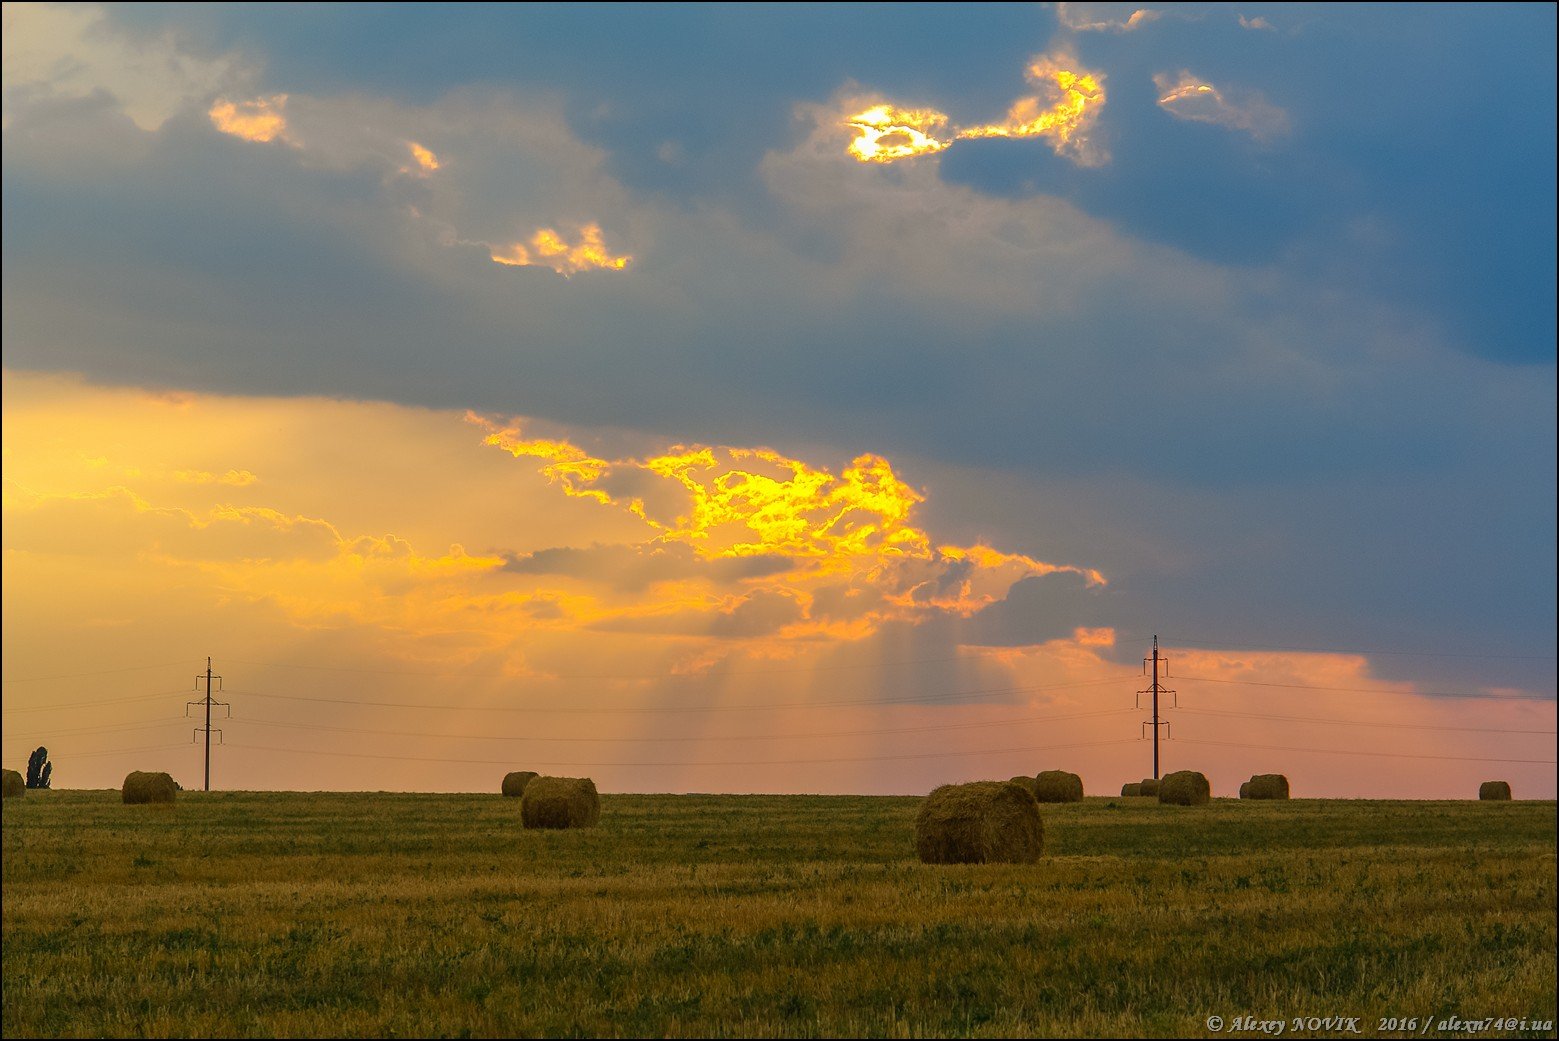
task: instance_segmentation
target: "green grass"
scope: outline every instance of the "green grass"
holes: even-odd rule
[[[496,795],[181,793],[176,806],[120,806],[117,793],[59,791],[6,801],[3,813],[3,1036],[852,1036],[1206,1035],[1206,1018],[1358,1016],[1361,1034],[1376,1037],[1382,1017],[1555,1019],[1556,831],[1554,802],[1215,802],[1192,809],[1119,798],[1045,807],[1046,853],[1038,865],[925,866],[913,858],[914,797],[605,796],[600,827],[580,832],[524,832],[515,800]]]

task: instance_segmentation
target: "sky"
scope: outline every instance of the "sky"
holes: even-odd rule
[[[58,788],[116,788],[129,769],[168,769],[187,789],[202,785],[205,659],[220,678],[211,786],[238,789],[494,791],[508,769],[593,777],[602,791],[920,794],[940,783],[1071,769],[1098,795],[1153,773],[1147,656],[1165,654],[1161,770],[1201,769],[1224,796],[1255,772],[1287,773],[1297,797],[1468,798],[1483,779],[1509,778],[1518,799],[1556,796],[1556,14],[1552,5],[122,5],[5,3],[3,17],[3,760],[17,770],[45,744]]]

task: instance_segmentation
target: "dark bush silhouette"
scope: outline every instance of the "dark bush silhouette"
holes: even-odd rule
[[[48,748],[39,746],[30,756],[25,781],[25,787],[31,789],[49,789],[52,770],[52,764],[48,759]]]

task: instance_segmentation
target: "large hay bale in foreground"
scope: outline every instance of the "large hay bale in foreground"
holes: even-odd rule
[[[1479,795],[1479,800],[1508,801],[1512,799],[1512,793],[1509,783],[1505,781],[1487,781],[1480,784]]]
[[[1158,795],[1161,804],[1189,805],[1204,805],[1210,801],[1210,785],[1205,775],[1196,771],[1175,771],[1162,778]]]
[[[1241,798],[1276,800],[1286,800],[1290,798],[1290,788],[1288,779],[1283,774],[1257,774],[1241,786]]]
[[[1122,797],[1143,796],[1142,785],[1140,782],[1131,782],[1123,785],[1121,793]]]
[[[124,804],[173,803],[178,786],[169,773],[163,772],[154,772],[132,771],[125,779],[122,790],[122,800]]]
[[[1141,795],[1151,797],[1157,797],[1159,793],[1161,782],[1159,779],[1151,778],[1145,778],[1141,783]]]
[[[25,780],[20,772],[5,768],[0,774],[0,797],[6,798],[19,797],[26,794]]]
[[[941,786],[931,792],[922,804],[916,819],[916,849],[924,863],[1034,863],[1042,851],[1043,830],[1037,801],[1025,787],[1011,782],[986,781]]]
[[[1039,802],[1046,803],[1078,802],[1083,799],[1083,784],[1079,775],[1061,770],[1048,770],[1037,774],[1035,795]]]
[[[538,776],[528,782],[521,797],[521,814],[524,827],[557,829],[591,827],[598,822],[600,811],[599,795],[592,779]]]
[[[503,796],[510,797],[521,797],[529,782],[535,779],[539,775],[533,771],[519,771],[506,774],[502,781],[501,790]]]

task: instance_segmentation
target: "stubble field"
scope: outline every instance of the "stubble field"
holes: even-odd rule
[[[1258,1037],[1235,1017],[1284,1022],[1283,1034],[1347,1034],[1346,1024],[1306,1021],[1355,1017],[1361,1036],[1471,1036],[1448,1020],[1516,1019],[1477,1033],[1554,1037],[1556,972],[1555,802],[1218,801],[1193,809],[1115,797],[1044,808],[1045,854],[1037,865],[922,866],[913,854],[914,797],[604,795],[600,827],[572,832],[523,831],[517,801],[498,796],[373,793],[181,793],[176,806],[121,806],[117,792],[60,790],[5,801],[3,819],[3,1030],[4,1036],[1203,1036],[1217,1015],[1226,1034]]]

